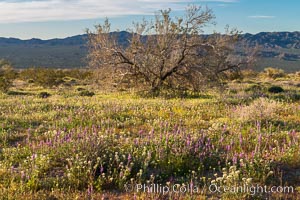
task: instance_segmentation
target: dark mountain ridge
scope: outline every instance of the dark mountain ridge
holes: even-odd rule
[[[84,41],[86,37],[86,35],[77,35],[75,36],[69,37],[61,39],[56,38],[54,39],[44,40],[36,38],[29,39],[27,40],[23,40],[16,38],[6,38],[0,37],[0,45],[16,44],[21,45],[84,45],[85,43]]]
[[[23,40],[15,38],[6,38],[0,37],[0,59],[3,58],[11,61],[16,68],[25,68],[35,66],[63,68],[71,68],[84,67],[86,66],[87,42],[87,35],[83,34],[60,39],[56,38],[56,39],[43,40],[35,38],[27,40]],[[263,32],[255,34],[246,33],[241,35],[242,41],[244,41],[251,46],[258,45],[262,47],[259,54],[260,59],[257,64],[256,69],[260,70],[265,67],[272,67],[283,68],[287,71],[295,71],[300,70],[300,31],[294,32]],[[126,46],[131,36],[131,33],[124,31],[119,32],[112,32],[120,44]]]
[[[267,48],[278,48],[276,47],[285,48],[291,48],[300,49],[300,32],[296,31],[298,32],[263,32],[256,34],[249,34],[249,33],[241,35],[244,41],[245,41],[252,44],[258,43],[256,44],[262,45]]]
[[[300,49],[300,34],[299,30],[294,32],[262,32],[255,34],[245,33],[247,34],[241,34],[241,38],[245,41],[249,42],[250,44],[254,44],[265,45],[265,47],[269,47],[274,48],[274,47],[289,48],[293,48]],[[12,44],[35,45],[86,45],[87,34],[82,35],[77,35],[69,37],[63,38],[57,38],[45,40],[34,38],[26,40],[15,38],[8,38],[0,37],[0,45]],[[119,32],[112,32],[111,34],[115,35],[121,43],[131,37],[131,33],[124,31]]]

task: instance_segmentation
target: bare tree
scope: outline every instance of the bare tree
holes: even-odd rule
[[[120,45],[117,41],[114,34],[110,34],[110,24],[107,19],[103,25],[97,25],[94,32],[88,31],[89,47],[89,54],[90,66],[100,69],[101,78],[105,79],[109,78],[119,84],[126,82],[135,87],[142,87],[152,92],[158,92],[164,88],[188,89],[199,90],[204,83],[209,83],[219,81],[230,71],[238,71],[242,65],[246,65],[249,61],[237,57],[233,52],[234,46],[238,39],[239,32],[235,30],[231,31],[227,30],[225,34],[220,34],[216,33],[209,35],[203,35],[203,27],[213,22],[214,16],[210,9],[192,5],[187,8],[184,17],[171,18],[170,15],[171,10],[164,10],[157,13],[154,20],[149,22],[145,20],[141,23],[134,23],[134,27],[131,31],[131,37],[129,38],[128,45]]]

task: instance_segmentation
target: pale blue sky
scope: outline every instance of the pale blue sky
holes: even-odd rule
[[[300,31],[300,0],[0,0],[0,37],[15,37],[24,39],[35,38],[49,39],[50,38],[62,38],[79,34],[83,34],[86,28],[93,28],[93,25],[103,22],[104,17],[109,17],[114,29],[124,30],[131,25],[133,21],[141,20],[143,16],[150,17],[158,10],[163,9],[172,8],[175,15],[181,15],[185,7],[189,4],[199,4],[213,9],[216,19],[217,25],[208,27],[208,31],[214,30],[222,31],[227,24],[244,32],[255,33],[265,31]]]

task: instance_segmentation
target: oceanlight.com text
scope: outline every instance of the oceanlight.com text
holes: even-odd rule
[[[186,194],[184,193],[197,194],[201,194],[208,193],[212,194],[233,193],[243,193],[248,194],[253,196],[260,194],[281,193],[288,194],[294,193],[294,187],[290,186],[271,186],[249,185],[245,184],[240,186],[220,186],[216,184],[212,184],[207,186],[199,186],[191,184],[172,184],[174,185],[168,184],[165,185],[161,184],[129,184],[125,186],[126,192],[149,193],[156,193],[165,195],[171,193]]]

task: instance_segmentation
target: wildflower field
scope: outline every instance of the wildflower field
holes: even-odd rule
[[[293,74],[287,78],[264,80],[257,78],[249,80],[229,82],[223,91],[212,90],[199,94],[189,94],[184,98],[144,98],[130,92],[105,92],[94,89],[95,95],[85,96],[78,95],[78,86],[67,86],[45,90],[52,95],[46,98],[38,94],[45,89],[36,86],[24,85],[15,86],[14,90],[20,92],[12,95],[0,93],[0,199],[299,199],[300,185],[300,76]],[[273,186],[292,187],[293,191],[262,192],[244,191],[235,192],[229,191],[216,191],[216,187],[227,188],[245,186],[258,185],[269,188]],[[164,193],[137,188],[139,184],[151,186],[172,187],[176,191]],[[269,89],[274,85],[281,86],[282,91]]]

